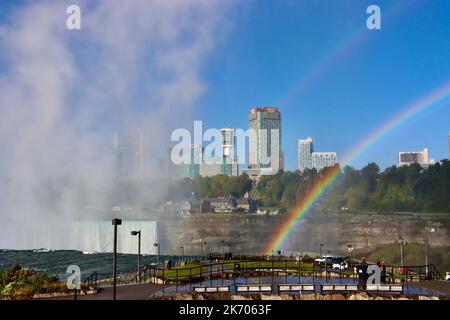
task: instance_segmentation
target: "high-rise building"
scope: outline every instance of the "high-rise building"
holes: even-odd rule
[[[307,168],[311,169],[314,168],[319,171],[326,167],[334,166],[337,162],[337,156],[336,152],[314,152],[314,145],[312,136],[307,138],[299,140],[298,145],[298,170],[302,172]]]
[[[159,177],[165,179],[176,179],[180,178],[180,174],[182,176],[189,176],[186,172],[185,175],[180,168],[185,167],[187,166],[183,165],[177,165],[172,161],[171,156],[173,146],[167,148],[165,153],[163,155],[159,160]],[[187,169],[185,171],[187,172]]]
[[[190,151],[190,162],[188,163],[183,163],[178,165],[178,175],[182,177],[190,177],[192,178],[200,175],[200,168],[202,164],[203,158],[203,151],[204,151],[202,146],[197,144],[192,144],[189,151]]]
[[[314,168],[318,171],[319,171],[326,167],[330,167],[334,166],[337,162],[337,156],[336,152],[313,152],[311,155],[311,162],[312,168]]]
[[[202,163],[203,153],[203,148],[202,146],[197,144],[193,144],[191,147],[191,162],[189,165],[189,177],[195,177],[199,175],[200,175],[200,164]]]
[[[254,130],[255,136],[250,136],[249,147],[249,168],[254,168],[258,169],[267,168],[274,173],[283,168],[284,162],[284,156],[281,147],[281,114],[277,108],[273,107],[256,107],[250,110],[249,119],[249,128]]]
[[[232,176],[238,176],[238,163],[235,149],[236,145],[236,141],[235,130],[232,128],[222,128],[220,131],[222,139],[222,152],[223,150],[221,169],[221,174]]]
[[[116,169],[116,177],[119,179],[129,180],[134,179],[143,179],[143,150],[144,138],[141,132],[137,138],[123,134],[115,133],[113,144],[115,153]]]
[[[191,145],[191,162],[186,165],[181,165],[181,175],[184,177],[192,177],[201,176],[206,177],[221,174],[232,176],[230,175],[238,176],[238,166],[236,158],[234,154],[235,142],[235,138],[234,129],[228,128],[220,129],[222,140],[222,156],[213,156],[212,158],[204,153],[204,149],[201,145],[195,144]]]
[[[305,139],[300,139],[298,142],[298,169],[302,172],[307,168],[312,168],[312,159],[311,155],[313,152],[313,141],[312,137],[308,137]]]
[[[232,159],[234,159],[235,155],[235,151],[234,150],[236,142],[235,131],[233,128],[222,128],[220,130],[222,141],[223,155],[224,157],[228,157]]]
[[[211,162],[206,162],[201,164],[200,167],[200,175],[203,177],[208,177],[217,175],[221,174],[225,174],[222,171],[222,164],[220,163],[216,163],[213,161],[209,161]]]
[[[399,152],[398,157],[398,162],[399,166],[409,165],[414,163],[418,163],[419,164],[423,167],[427,167],[434,162],[429,159],[429,153],[428,148],[424,148],[422,151],[410,152]]]

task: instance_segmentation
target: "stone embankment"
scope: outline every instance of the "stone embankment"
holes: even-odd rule
[[[284,294],[277,295],[275,294],[260,294],[238,295],[228,293],[208,294],[186,293],[181,293],[171,296],[152,298],[149,299],[168,300],[248,300],[325,300],[440,300],[441,298],[437,296],[412,295],[398,294],[366,293],[367,292],[349,293],[328,293],[324,294],[316,292],[317,293],[304,294],[300,295]]]

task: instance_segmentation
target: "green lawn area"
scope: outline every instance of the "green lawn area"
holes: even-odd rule
[[[227,260],[223,266],[225,271],[233,270],[236,263],[240,263],[240,270],[266,268],[282,269],[288,267],[290,271],[295,272],[300,268],[302,273],[311,273],[313,269],[313,263],[303,263],[299,264],[291,261],[286,263],[285,261],[255,261],[249,262],[237,260]],[[209,267],[206,265],[201,265],[198,263],[191,263],[184,266],[173,268],[169,270],[164,270],[164,277],[167,278],[177,278],[175,277],[189,278],[189,276],[197,276],[201,274],[207,276],[210,271]],[[222,267],[219,263],[216,268],[213,264],[213,273],[220,273]],[[163,277],[162,269],[158,274],[158,276]]]
[[[378,246],[367,255],[369,261],[376,261],[380,259],[384,260],[387,265],[400,265],[400,248],[398,244],[387,244]],[[450,271],[450,246],[429,246],[429,263],[435,265],[442,275],[445,275],[445,271]],[[415,265],[425,265],[425,246],[420,243],[411,243],[404,246],[404,265],[408,266]]]

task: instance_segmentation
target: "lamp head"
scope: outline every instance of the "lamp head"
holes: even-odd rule
[[[112,219],[112,225],[120,225],[122,224],[122,220],[117,218],[113,218],[115,219]]]

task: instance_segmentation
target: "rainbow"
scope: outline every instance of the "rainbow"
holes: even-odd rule
[[[450,80],[440,87],[419,100],[412,103],[403,108],[401,112],[386,122],[370,134],[353,148],[343,159],[341,163],[342,167],[348,165],[355,160],[374,144],[379,141],[393,130],[429,109],[438,105],[450,96]],[[340,176],[341,171],[339,166],[335,166],[326,171],[319,181],[314,184],[304,197],[302,197],[290,212],[273,235],[266,244],[264,252],[269,255],[274,251],[280,249],[289,237],[303,217],[305,217],[315,203],[336,180]]]
[[[359,27],[342,38],[342,40],[337,42],[332,48],[317,58],[315,62],[312,63],[310,68],[300,77],[294,86],[287,91],[279,101],[277,101],[276,105],[286,105],[288,101],[297,96],[322,75],[327,72],[328,72],[342,60],[349,56],[370,37],[372,33],[368,31],[365,24],[365,19]],[[409,10],[411,10],[421,3],[419,2],[403,1],[399,1],[388,7],[383,9],[382,18],[383,24],[393,20],[397,16],[405,14]]]

